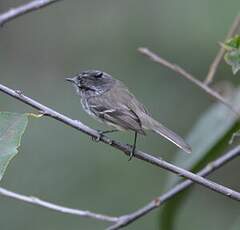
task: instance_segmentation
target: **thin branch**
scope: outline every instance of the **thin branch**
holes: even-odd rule
[[[2,26],[6,23],[18,17],[33,11],[37,10],[54,3],[61,0],[35,0],[30,2],[15,8],[13,8],[4,13],[0,14],[0,26]]]
[[[108,228],[108,230],[115,230],[120,228],[126,226],[136,220],[162,205],[167,201],[184,190],[190,187],[194,183],[190,180],[185,180],[175,186],[167,192],[153,200],[143,207],[134,212],[127,215],[122,216],[118,217],[118,222]],[[214,161],[210,163],[199,172],[198,171],[198,175],[204,177],[215,171],[217,169],[221,167],[228,162],[239,156],[240,156],[240,146],[237,146]]]
[[[225,52],[225,49],[221,46],[215,58],[209,68],[209,69],[208,73],[204,82],[206,85],[210,84],[213,80],[215,74],[217,70],[223,56]],[[234,36],[235,32],[236,33],[240,26],[240,15],[238,15],[235,19],[232,25],[229,30],[225,40],[226,40]]]
[[[164,59],[155,53],[151,51],[147,48],[139,48],[138,51],[143,54],[145,55],[153,61],[162,65],[174,71],[182,76],[191,82],[196,85],[203,90],[208,94],[214,98],[218,100],[228,107],[231,111],[235,113],[235,115],[240,116],[239,111],[236,110],[229,101],[228,101],[215,91],[197,79],[192,75],[179,66]]]
[[[188,187],[195,182],[214,191],[236,200],[240,201],[240,193],[221,185],[201,177],[207,175],[221,166],[233,158],[239,155],[240,151],[240,147],[238,147],[222,157],[210,164],[197,174],[197,175],[180,168],[165,161],[154,157],[141,151],[136,151],[135,156],[137,158],[165,169],[189,179],[177,185],[168,192],[157,198],[144,207],[131,214],[119,217],[113,217],[82,210],[65,207],[48,202],[35,197],[22,195],[5,189],[0,186],[0,194],[9,197],[40,206],[60,212],[86,217],[92,218],[105,221],[117,223],[112,226],[108,229],[118,229],[121,227],[125,226],[159,206],[175,195]],[[0,84],[0,90],[5,93],[35,108],[45,115],[49,116],[85,133],[90,136],[99,138],[99,135],[97,131],[90,128],[79,121],[73,120],[55,111],[50,108],[39,103],[30,98],[25,96],[19,91],[15,91]],[[174,64],[167,62],[144,47],[139,50],[156,62],[160,63],[177,72],[200,87],[213,97],[219,100],[226,105],[237,114],[239,113],[233,108],[231,104],[210,88],[204,85],[180,67]],[[16,18],[29,12],[37,10],[60,0],[35,0],[16,8],[10,10],[0,15],[0,26]],[[129,146],[120,143],[112,140],[105,136],[101,136],[100,140],[104,143],[108,144],[128,155],[130,154]],[[214,75],[224,53],[225,52],[220,50],[213,63],[210,68],[206,81],[206,83],[211,82]],[[229,33],[230,35],[238,28],[240,21],[240,16],[237,23],[232,28]]]
[[[131,152],[131,147],[127,145],[122,144],[105,136],[99,135],[97,131],[85,125],[79,121],[73,120],[65,115],[61,114],[50,108],[24,95],[21,91],[17,90],[13,90],[7,87],[0,84],[0,91],[1,91],[37,109],[42,113],[47,116],[51,117],[64,123],[67,125],[72,127],[90,136],[97,138],[102,142],[112,146],[113,147],[120,150],[127,155],[130,156]],[[181,168],[174,165],[168,162],[148,154],[142,151],[136,150],[134,154],[134,157],[167,170],[176,174],[180,176],[191,180],[207,188],[230,198],[235,200],[240,201],[240,193],[217,183],[213,182],[193,173]]]
[[[161,196],[155,199],[142,208],[130,214],[117,217],[114,217],[91,212],[89,211],[70,208],[63,206],[58,205],[47,201],[42,200],[36,197],[24,195],[10,191],[4,188],[0,187],[0,194],[4,196],[8,197],[28,203],[39,206],[59,212],[85,217],[91,218],[103,221],[113,222],[114,224],[107,229],[111,230],[118,229],[127,225],[128,225],[143,216],[154,210],[179,193],[184,190],[191,186],[193,183],[190,179],[180,183],[170,190]],[[206,176],[213,172],[217,169],[221,167],[228,162],[233,159],[240,155],[240,146],[237,146],[216,160],[209,164],[197,174],[201,176]]]
[[[75,215],[83,217],[86,217],[95,219],[103,221],[114,222],[115,222],[119,219],[117,217],[113,217],[105,215],[99,214],[84,210],[74,209],[62,206],[45,201],[40,199],[36,197],[23,195],[18,193],[13,192],[1,187],[0,188],[0,194],[4,196],[19,200],[25,202],[35,205],[43,207],[49,209],[59,212]]]

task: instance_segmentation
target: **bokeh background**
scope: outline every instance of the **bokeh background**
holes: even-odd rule
[[[219,47],[217,42],[224,39],[229,27],[239,10],[239,0],[205,0],[199,1],[181,0],[133,0],[129,1],[93,0],[86,1],[69,0],[57,3],[36,12],[28,14],[5,25],[0,31],[0,82],[12,88],[23,90],[25,94],[75,119],[79,119],[86,124],[97,129],[105,128],[84,113],[72,88],[64,79],[86,69],[100,69],[125,82],[132,91],[148,108],[156,119],[183,136],[187,135],[194,123],[213,101],[208,95],[175,73],[150,61],[137,52],[137,47],[146,46],[159,53],[163,57],[180,65],[200,79],[204,79],[209,66]],[[127,157],[118,151],[105,145],[92,142],[89,137],[52,119],[47,118],[37,119],[32,118],[23,138],[19,153],[11,163],[0,185],[17,192],[35,196],[67,206],[113,215],[125,214],[135,210],[163,192],[168,172],[135,159],[128,163]],[[103,229],[108,225],[95,220],[66,215],[6,198],[0,196],[0,220],[1,230],[19,230],[23,229],[48,230]],[[201,187],[197,185],[182,207],[176,220],[175,229],[213,229],[224,230],[228,228],[239,213],[239,204]],[[174,159],[176,148],[170,143],[150,132],[147,137],[140,137],[138,143],[139,148],[170,161]],[[239,160],[235,160],[210,177],[239,191]],[[159,229],[159,209],[125,228],[130,230]],[[0,98],[0,111],[29,112],[35,110],[1,93]],[[216,77],[217,81],[228,80],[237,85],[239,77],[232,77],[231,68],[222,63]],[[28,1],[13,0],[0,0],[0,12]],[[111,136],[125,143],[130,142],[133,137],[131,133],[118,133]]]

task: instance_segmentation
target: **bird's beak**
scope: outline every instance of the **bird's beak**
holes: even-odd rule
[[[75,79],[73,78],[67,78],[64,80],[71,82],[71,83],[75,83]]]

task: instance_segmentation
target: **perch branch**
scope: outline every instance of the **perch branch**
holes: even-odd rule
[[[8,22],[20,16],[28,13],[42,8],[49,5],[61,0],[35,0],[30,2],[15,8],[13,8],[4,13],[0,14],[0,26],[2,26]]]
[[[13,90],[1,84],[0,85],[0,91],[4,92],[4,93],[9,95],[38,110],[43,114],[47,116],[51,117],[64,123],[67,125],[72,127],[90,136],[97,138],[102,142],[107,144],[119,150],[129,156],[130,156],[131,152],[131,147],[127,145],[122,144],[105,136],[100,135],[96,130],[92,129],[84,124],[77,120],[73,120],[65,115],[61,114],[54,110],[24,95],[21,91],[17,90]],[[157,166],[164,169],[191,180],[207,188],[230,198],[235,200],[240,201],[240,193],[224,186],[204,178],[191,172],[176,166],[166,161],[153,156],[146,153],[142,151],[136,150],[134,156],[136,158]]]
[[[0,187],[0,194],[9,197],[40,206],[60,212],[81,216],[116,223],[108,229],[116,229],[125,226],[154,209],[158,207],[181,191],[187,188],[195,182],[214,191],[236,200],[240,201],[240,193],[232,190],[226,187],[203,178],[203,177],[214,171],[230,160],[239,155],[240,151],[240,147],[235,148],[207,166],[197,174],[194,174],[169,163],[163,160],[154,157],[141,151],[136,151],[135,157],[168,170],[183,177],[188,178],[189,179],[177,185],[166,193],[152,201],[142,208],[130,214],[118,217],[113,217],[82,210],[69,208],[51,203],[40,199],[39,198],[18,194]],[[100,137],[97,131],[90,128],[79,121],[70,119],[70,118],[63,115],[48,107],[43,105],[32,99],[23,95],[20,91],[15,91],[0,84],[0,90],[5,93],[35,108],[45,115],[51,117],[79,130],[88,135],[94,137]],[[199,81],[180,67],[164,60],[144,47],[139,50],[154,61],[164,65],[182,75],[208,93],[208,94],[222,102],[238,115],[238,112],[233,108],[231,104],[210,88]],[[36,0],[12,9],[0,15],[0,26],[16,18],[29,12],[37,10],[60,0]],[[210,68],[205,83],[207,84],[211,82],[223,55],[224,51],[221,48]],[[130,154],[130,150],[129,146],[119,143],[104,136],[99,139],[104,143],[108,144],[128,155]],[[228,37],[235,33],[240,23],[240,17],[239,15],[229,32]]]
[[[228,107],[231,111],[235,113],[235,115],[239,116],[240,115],[238,111],[231,105],[231,103],[224,98],[219,94],[203,83],[197,79],[192,75],[179,66],[164,59],[155,53],[151,51],[147,48],[138,48],[139,52],[145,55],[153,61],[162,65],[174,71],[182,76],[188,80],[196,85],[203,90],[208,94],[214,98],[218,100]]]
[[[187,188],[194,183],[190,180],[186,180],[178,184],[167,192],[161,196],[160,196],[149,203],[142,208],[130,214],[117,217],[114,217],[91,212],[89,211],[70,208],[63,206],[58,205],[47,201],[42,200],[36,197],[23,195],[15,192],[10,191],[4,188],[0,187],[0,194],[4,196],[8,197],[28,203],[39,206],[59,212],[69,214],[85,217],[91,218],[103,221],[113,222],[114,224],[107,229],[111,230],[118,229],[127,225],[131,223],[155,209],[162,205],[168,200]],[[233,159],[240,155],[240,146],[237,146],[216,160],[210,163],[203,169],[197,174],[201,176],[206,176],[213,172],[217,169],[221,167],[228,162]]]
[[[126,226],[139,218],[147,214],[153,210],[161,206],[167,201],[172,198],[179,193],[191,186],[194,183],[190,180],[186,180],[176,185],[167,192],[160,196],[156,198],[143,207],[134,212],[127,215],[122,216],[118,217],[118,221],[108,228],[108,230],[115,230],[120,228]],[[228,162],[239,156],[240,156],[240,146],[237,146],[209,164],[200,171],[199,170],[198,175],[204,177],[208,175],[216,170],[221,167]]]

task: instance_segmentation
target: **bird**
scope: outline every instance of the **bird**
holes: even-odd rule
[[[121,81],[114,78],[108,73],[98,70],[85,70],[72,77],[65,78],[67,81],[71,82],[75,89],[77,94],[81,99],[81,104],[83,108],[89,115],[102,122],[115,128],[114,130],[99,131],[100,136],[107,133],[118,131],[124,131],[129,130],[134,132],[134,140],[130,154],[130,161],[134,155],[136,147],[137,138],[137,134],[146,135],[146,130],[151,130],[168,140],[187,153],[191,153],[191,147],[178,135],[153,118],[142,103],[140,103],[137,99]]]

